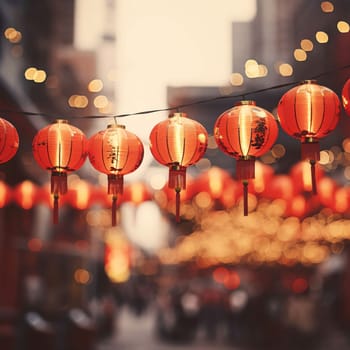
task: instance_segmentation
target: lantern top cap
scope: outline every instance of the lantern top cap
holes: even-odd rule
[[[301,86],[303,84],[316,84],[317,82],[317,80],[313,79],[306,79],[308,80],[304,80],[300,82]]]
[[[178,117],[188,117],[188,115],[186,113],[182,112],[173,112],[175,113],[171,113],[169,116],[169,118]]]
[[[125,125],[117,124],[108,124],[107,129],[115,129],[120,128],[125,129]]]
[[[252,100],[240,100],[242,101],[238,101],[235,105],[235,106],[248,105],[256,106],[256,101]]]
[[[56,119],[56,121],[54,122],[64,124],[68,124],[68,120],[64,119]]]

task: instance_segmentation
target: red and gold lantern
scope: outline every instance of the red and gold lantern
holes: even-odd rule
[[[186,113],[177,112],[170,115],[168,119],[161,122],[154,126],[150,134],[150,147],[153,157],[161,164],[169,167],[169,179],[168,186],[176,191],[176,221],[179,222],[180,214],[180,194],[181,190],[186,189],[186,171],[187,167],[194,164],[200,160],[206,151],[207,146],[208,136],[206,129],[200,123],[189,118]]]
[[[123,179],[125,175],[134,171],[139,167],[143,159],[144,151],[143,145],[140,139],[134,134],[126,130],[124,125],[108,125],[107,129],[99,132],[92,136],[89,141],[89,159],[94,168],[108,176],[108,194],[112,195],[112,226],[116,226],[117,196],[123,194]]]
[[[315,171],[315,164],[319,159],[320,150],[319,139],[326,136],[335,129],[339,120],[340,112],[340,102],[338,97],[333,91],[326,87],[316,84],[316,82],[311,80],[306,80],[299,85],[291,89],[284,94],[280,100],[278,106],[278,115],[281,126],[286,133],[295,138],[301,140],[301,156],[302,160],[308,160],[311,165],[311,169],[313,188],[313,193],[317,194]]]
[[[0,163],[4,163],[8,161],[13,158],[17,151],[19,146],[19,137],[16,129],[11,123],[4,119],[0,118]]]
[[[77,170],[83,165],[87,155],[87,141],[85,136],[81,130],[69,124],[68,121],[59,119],[54,123],[41,129],[35,136],[32,144],[33,154],[36,161],[43,169],[51,171],[51,193],[54,199],[54,209],[53,222],[58,223],[58,204],[59,196],[67,193],[67,173]]]
[[[237,160],[236,165],[236,176],[239,181],[242,181],[244,198],[244,216],[248,215],[248,179],[255,179],[255,159],[261,156],[269,150],[276,140],[278,133],[278,127],[273,115],[269,112],[260,107],[256,106],[255,101],[241,101],[232,108],[221,114],[216,121],[214,129],[214,133],[215,139],[219,147],[223,152]]]
[[[350,116],[350,79],[348,79],[345,83],[342,90],[342,103],[344,108],[347,115]]]

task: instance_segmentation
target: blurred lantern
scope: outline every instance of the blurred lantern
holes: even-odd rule
[[[264,194],[266,198],[275,199],[280,199],[289,200],[293,197],[295,190],[294,192],[294,187],[293,182],[290,176],[288,175],[275,175],[271,180],[269,184],[268,190]]]
[[[195,187],[195,193],[205,192],[209,194],[212,199],[218,202],[226,207],[231,207],[235,204],[238,194],[236,181],[234,181],[228,172],[218,167],[213,166],[207,171],[203,173],[196,179],[194,187]]]
[[[53,205],[54,209],[53,222],[58,223],[58,204],[59,196],[67,193],[67,173],[73,171],[78,170],[83,164],[87,155],[87,143],[86,138],[81,130],[71,125],[65,120],[59,119],[54,123],[40,130],[35,136],[32,144],[34,159],[43,169],[51,171],[51,194],[53,194],[54,201]]]
[[[331,208],[334,204],[335,193],[337,189],[337,183],[331,178],[327,177],[323,177],[318,183],[318,196],[322,205],[328,208]]]
[[[37,198],[38,190],[37,186],[30,181],[26,180],[21,183],[15,187],[14,192],[14,198],[17,204],[22,207],[22,208],[27,210],[32,208],[36,203]]]
[[[150,192],[145,184],[140,182],[137,182],[127,185],[124,191],[123,202],[131,202],[136,205],[140,204],[145,201],[150,200],[151,200],[152,196]]]
[[[112,195],[112,226],[116,226],[116,219],[117,203],[118,195],[123,195],[123,176],[136,170],[140,165],[143,159],[144,151],[143,145],[140,139],[134,134],[126,130],[124,125],[108,125],[107,129],[99,132],[92,136],[89,141],[89,159],[94,168],[108,176],[108,194]]]
[[[261,194],[266,193],[264,192],[269,191],[269,186],[267,186],[268,183],[269,185],[274,174],[274,170],[272,167],[261,162],[256,162],[255,165],[255,177],[252,181],[251,179],[253,190],[254,188],[254,192]]]
[[[179,222],[180,212],[180,194],[181,190],[186,189],[186,168],[198,162],[203,156],[206,151],[208,138],[207,132],[201,124],[191,119],[187,118],[187,114],[178,112],[170,115],[168,119],[155,125],[150,134],[150,145],[151,153],[158,162],[169,167],[169,181],[168,186],[176,191],[176,221]]]
[[[347,113],[348,116],[350,116],[350,79],[348,79],[344,85],[342,91],[342,103],[346,113]]]
[[[336,212],[339,213],[345,213],[349,211],[350,197],[350,193],[349,188],[345,187],[344,187],[336,189],[334,196],[334,197],[332,209]]]
[[[244,199],[244,216],[248,215],[248,179],[255,179],[255,159],[268,151],[274,143],[278,134],[278,126],[272,114],[256,105],[255,101],[241,101],[232,108],[226,111],[219,116],[215,124],[214,131],[215,139],[220,149],[225,153],[237,159],[236,172],[237,179],[243,183]]]
[[[69,183],[69,188],[67,196],[67,200],[70,205],[77,209],[82,210],[86,209],[90,206],[91,202],[91,194],[92,192],[91,185],[86,181],[85,181],[78,178],[75,179]]]
[[[314,164],[314,174],[312,175],[309,170],[309,164],[305,161],[301,161],[296,164],[292,167],[290,171],[290,175],[292,179],[294,187],[294,192],[296,193],[305,192],[309,192],[313,190],[314,181],[318,181],[324,176],[322,169],[318,164]]]
[[[10,201],[12,196],[11,189],[5,182],[1,181],[0,182],[0,208],[2,208],[6,206]]]
[[[0,118],[0,163],[4,163],[8,161],[13,158],[17,151],[19,146],[19,137],[16,129],[11,123],[4,119]]]
[[[340,110],[340,102],[338,96],[331,90],[326,87],[319,85],[314,81],[308,80],[295,87],[285,93],[280,100],[278,106],[278,115],[281,126],[286,133],[295,138],[301,140],[301,154],[302,160],[309,160],[311,165],[312,183],[313,194],[317,194],[315,172],[315,163],[319,160],[320,152],[319,139],[325,137],[336,127],[339,120]]]

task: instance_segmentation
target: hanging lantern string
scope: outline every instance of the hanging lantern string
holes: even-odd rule
[[[0,109],[0,113],[16,114],[20,114],[28,116],[40,116],[45,117],[51,119],[63,118],[68,120],[71,119],[98,119],[113,118],[116,122],[117,118],[122,118],[132,116],[151,114],[162,112],[171,111],[179,111],[184,108],[217,101],[229,99],[242,99],[246,97],[244,96],[259,94],[265,92],[295,85],[300,84],[300,80],[290,82],[259,89],[238,94],[231,94],[223,96],[219,96],[212,98],[205,99],[170,107],[160,108],[129,113],[120,114],[114,115],[85,115],[78,116],[64,117],[45,113],[16,110]],[[311,80],[316,80],[324,76],[328,76],[340,71],[350,69],[350,64],[344,66],[320,73],[309,78]]]

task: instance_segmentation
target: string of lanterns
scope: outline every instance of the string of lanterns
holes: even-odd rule
[[[34,137],[32,147],[34,158],[40,167],[51,172],[51,193],[53,197],[53,222],[58,223],[59,198],[67,192],[67,173],[78,170],[88,157],[94,168],[108,176],[108,194],[112,195],[112,225],[116,225],[116,213],[117,197],[123,194],[123,176],[136,170],[142,162],[144,149],[139,138],[119,124],[109,125],[106,130],[98,132],[88,140],[81,130],[69,124],[67,120],[58,119],[55,123],[41,129]],[[314,80],[307,80],[286,92],[278,102],[278,121],[287,134],[300,140],[302,145],[302,159],[310,161],[313,187],[313,193],[317,194],[316,187],[315,164],[319,159],[319,139],[328,135],[338,124],[340,113],[340,100],[334,92],[326,87],[319,85]],[[268,151],[277,139],[278,127],[272,114],[256,105],[255,101],[242,100],[219,116],[214,126],[214,136],[219,148],[225,153],[235,158],[237,163],[236,176],[243,183],[244,203],[244,216],[248,215],[248,180],[255,177],[254,165],[255,159]],[[176,196],[176,218],[179,222],[180,192],[186,189],[186,168],[200,160],[206,151],[208,138],[208,133],[200,123],[191,119],[184,113],[177,112],[170,115],[168,119],[155,125],[150,134],[150,145],[151,153],[158,162],[169,167],[169,188],[174,189]],[[18,133],[13,125],[0,117],[0,163],[8,162],[15,154],[19,146]],[[345,111],[350,115],[350,78],[345,84],[342,91],[342,100]],[[136,114],[150,113],[154,111],[144,111]]]

